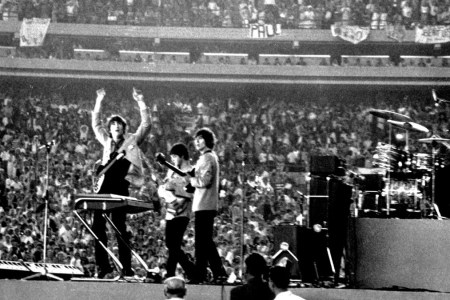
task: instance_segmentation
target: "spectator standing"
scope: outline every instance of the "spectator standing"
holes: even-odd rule
[[[234,287],[230,292],[230,300],[251,300],[255,299],[260,300],[271,300],[275,298],[275,296],[271,289],[269,288],[268,284],[264,279],[265,275],[267,275],[267,265],[265,260],[260,254],[256,253],[251,253],[245,260],[245,278],[246,282],[243,286]]]
[[[275,296],[274,300],[305,300],[305,299],[292,293],[288,288],[289,287],[290,277],[289,271],[286,267],[276,266],[272,267],[269,273],[269,286],[276,296]]]

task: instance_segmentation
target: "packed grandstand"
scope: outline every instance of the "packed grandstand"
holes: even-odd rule
[[[370,87],[370,75],[355,80],[365,81],[355,88],[314,86],[314,82],[298,87],[281,88],[266,79],[263,87],[239,87],[233,93],[225,86],[208,87],[208,79],[201,79],[201,85],[154,84],[147,86],[145,82],[114,82],[114,77],[101,80],[100,70],[91,65],[92,60],[111,62],[117,61],[150,65],[175,63],[190,66],[201,64],[224,65],[283,65],[337,67],[361,67],[364,71],[373,67],[415,67],[448,67],[446,48],[431,47],[424,50],[414,44],[403,56],[393,49],[397,46],[381,41],[376,51],[354,55],[337,55],[335,50],[325,55],[321,41],[311,42],[309,54],[294,54],[297,44],[290,44],[290,53],[282,53],[269,39],[262,41],[271,52],[256,53],[253,44],[251,54],[221,53],[221,42],[197,40],[203,51],[191,46],[178,50],[175,43],[164,49],[164,43],[141,44],[138,39],[114,38],[114,48],[105,41],[95,45],[91,38],[51,35],[42,47],[20,47],[16,38],[6,31],[1,38],[1,58],[21,63],[21,58],[35,59],[44,66],[47,59],[86,61],[83,70],[93,78],[77,78],[79,73],[72,74],[76,81],[66,80],[15,78],[14,71],[2,74],[0,95],[2,121],[0,125],[0,260],[42,262],[46,248],[46,262],[68,264],[78,267],[88,278],[96,275],[93,237],[72,214],[75,195],[92,192],[96,161],[101,157],[101,146],[95,140],[90,124],[90,113],[94,104],[96,88],[105,88],[107,96],[104,116],[119,111],[129,121],[131,130],[137,128],[138,112],[132,105],[131,86],[141,86],[152,115],[152,130],[143,146],[146,162],[146,184],[143,189],[133,191],[132,196],[154,204],[151,211],[129,216],[128,229],[133,247],[155,272],[164,277],[167,252],[164,241],[164,210],[156,193],[157,187],[167,170],[155,161],[156,152],[167,153],[173,143],[184,142],[190,150],[193,162],[197,161],[191,134],[202,126],[209,126],[218,136],[216,150],[221,162],[220,211],[215,223],[216,243],[228,273],[240,276],[242,255],[257,251],[269,261],[280,246],[274,244],[272,226],[282,224],[305,224],[308,218],[305,199],[312,156],[337,156],[345,163],[345,169],[357,173],[359,169],[373,169],[378,142],[387,143],[392,128],[385,121],[369,113],[374,107],[407,115],[429,129],[429,133],[415,132],[407,136],[400,129],[396,146],[403,147],[407,139],[410,153],[432,153],[431,145],[417,140],[431,135],[448,136],[448,108],[444,105],[436,106],[431,95],[434,79],[414,78],[422,89],[393,88],[388,84]],[[16,22],[30,17],[51,18],[52,23],[71,23],[108,25],[160,26],[162,32],[172,26],[242,28],[259,21],[281,25],[282,29],[299,29],[324,30],[337,22],[346,25],[367,26],[372,30],[384,30],[389,23],[398,22],[408,31],[418,25],[448,25],[450,21],[449,4],[445,1],[277,1],[277,6],[265,5],[265,1],[45,1],[6,1],[1,4],[3,22]],[[47,189],[49,202],[49,227],[47,245],[43,246],[44,200]],[[184,250],[193,256],[194,232],[190,224],[185,235]],[[414,77],[407,69],[399,68],[397,80]],[[146,273],[137,260],[132,263],[137,274],[145,277]],[[239,83],[240,70],[224,75]],[[116,253],[115,239],[111,237],[109,247]],[[57,70],[73,71],[62,62]],[[441,147],[442,157],[446,159],[446,147]],[[285,68],[278,68],[274,73],[283,73]]]

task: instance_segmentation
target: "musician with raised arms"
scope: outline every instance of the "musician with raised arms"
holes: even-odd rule
[[[129,189],[130,185],[138,187],[144,183],[143,176],[143,166],[141,152],[139,147],[147,136],[151,128],[150,116],[141,91],[134,89],[132,95],[139,108],[141,119],[140,125],[135,133],[127,133],[127,121],[122,117],[118,115],[114,115],[109,118],[106,127],[102,126],[101,117],[101,107],[106,94],[104,89],[97,90],[97,96],[94,109],[92,113],[92,126],[96,139],[103,145],[103,154],[101,167],[99,169],[102,180],[95,185],[94,190],[100,194],[115,194],[123,196],[129,196]],[[131,268],[131,249],[127,246],[129,238],[126,229],[126,211],[122,209],[111,212],[111,218],[118,230],[117,236],[119,255],[119,260],[123,267],[121,276],[133,276],[134,272]],[[97,240],[95,240],[95,257],[96,261],[98,278],[104,278],[113,271],[108,258],[107,252]],[[102,215],[102,211],[95,210],[92,228],[100,241],[105,245],[107,244],[106,225],[106,221]]]
[[[193,194],[187,191],[185,187],[186,183],[182,175],[178,174],[171,169],[169,169],[165,178],[164,183],[158,189],[158,194],[163,203],[162,203],[165,208],[165,218],[166,222],[165,235],[166,245],[168,249],[168,257],[166,269],[167,273],[166,277],[170,277],[175,276],[176,269],[178,262],[186,274],[187,278],[193,279],[194,275],[195,267],[186,254],[182,249],[183,237],[190,220],[192,205],[192,200]],[[172,146],[170,152],[170,156],[174,166],[181,172],[188,173],[192,171],[193,167],[189,162],[189,153],[185,144],[177,143]]]

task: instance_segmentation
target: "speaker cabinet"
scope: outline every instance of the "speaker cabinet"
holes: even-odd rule
[[[291,279],[300,279],[304,282],[313,282],[332,275],[331,263],[327,251],[327,236],[325,231],[319,232],[315,232],[311,229],[305,227],[294,225],[279,225],[273,227],[275,252],[278,252],[281,243],[286,241],[289,245],[289,249],[296,257],[298,261],[290,259],[292,263],[291,270]],[[290,258],[287,253],[281,253],[274,259],[273,264],[275,264],[284,257]]]
[[[316,224],[321,225],[326,232],[326,244],[330,251],[337,277],[339,274],[340,266],[346,239],[346,237],[352,192],[352,187],[338,179],[334,178],[329,179],[318,177],[313,177],[310,184],[310,194],[311,192],[309,207],[309,226],[312,227]]]
[[[299,232],[300,226],[294,225],[279,225],[273,227],[274,245],[275,254],[279,254],[274,258],[273,265],[277,264],[281,259],[285,257],[289,259],[292,263],[291,270],[291,279],[301,279],[301,273],[299,263],[298,251],[299,247]],[[291,257],[284,251],[284,253],[278,253],[280,247],[283,242],[289,243],[289,251],[295,256],[295,260]]]
[[[310,171],[312,175],[316,175],[325,176],[338,173],[338,167],[340,167],[340,161],[338,157],[336,156],[311,156],[310,165]]]

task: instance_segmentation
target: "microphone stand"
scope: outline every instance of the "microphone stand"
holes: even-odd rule
[[[44,226],[43,249],[43,264],[44,268],[42,272],[31,275],[24,278],[21,280],[29,280],[36,279],[44,277],[44,279],[51,279],[59,281],[63,281],[63,279],[59,277],[48,272],[46,262],[47,240],[48,215],[48,201],[49,196],[48,192],[49,184],[49,163],[50,157],[49,159],[51,147],[53,144],[51,141],[50,143],[46,143],[45,147],[47,151],[46,158],[46,174],[44,204]]]
[[[245,213],[244,211],[245,207],[244,203],[246,194],[246,188],[247,182],[246,184],[245,163],[245,154],[242,148],[238,142],[237,149],[235,155],[237,160],[241,162],[241,170],[238,176],[242,176],[241,183],[242,193],[242,197],[240,205],[241,215],[240,220],[241,218],[240,235],[240,245],[241,243],[240,252],[240,258],[241,256],[240,265],[240,270],[242,282],[244,278],[244,245],[245,241],[244,234],[245,233],[244,228],[244,221]]]
[[[244,220],[245,214],[244,210],[245,206],[244,204],[246,192],[246,184],[245,179],[246,181],[245,174],[245,161],[244,159],[242,160],[241,169],[242,174],[243,178],[242,191],[241,208],[240,206],[241,212],[241,234],[240,232],[241,240],[241,245],[240,254],[241,258],[240,263],[241,276],[241,280],[243,280],[244,273],[244,245],[245,241],[244,234],[245,234],[244,227]]]

